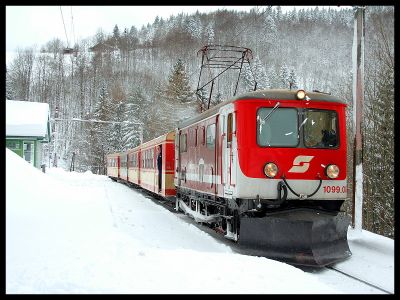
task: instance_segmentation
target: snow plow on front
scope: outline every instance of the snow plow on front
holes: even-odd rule
[[[352,255],[347,242],[347,230],[350,223],[349,217],[341,215],[334,215],[314,210],[302,209],[287,211],[269,214],[265,217],[261,218],[253,218],[245,217],[241,219],[240,230],[239,244],[251,250],[254,254],[287,262],[293,264],[297,264],[305,266],[326,266],[345,259]]]

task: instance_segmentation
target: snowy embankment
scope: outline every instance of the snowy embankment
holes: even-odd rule
[[[394,294],[395,287],[394,280],[394,240],[363,230],[358,230],[350,229],[348,233],[348,240],[352,255],[351,259],[337,263],[334,268],[368,282],[373,283],[377,286]]]
[[[193,225],[188,224],[143,196],[123,185],[113,182],[105,176],[94,175],[90,173],[67,173],[60,169],[49,169],[45,175],[7,149],[6,154],[6,293],[336,293],[339,292],[322,283],[316,278],[294,267],[264,258],[234,254],[228,246],[219,243]],[[121,207],[113,205],[114,200],[131,204],[123,216]]]

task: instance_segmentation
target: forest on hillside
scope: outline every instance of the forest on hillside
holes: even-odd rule
[[[238,93],[263,88],[298,88],[328,92],[345,100],[348,105],[348,160],[349,200],[352,193],[353,114],[352,109],[352,51],[354,31],[354,11],[350,9],[295,9],[284,14],[279,6],[264,6],[244,13],[226,9],[209,13],[181,14],[164,19],[158,17],[150,24],[141,28],[119,28],[117,24],[108,31],[99,30],[90,37],[79,41],[68,51],[64,41],[51,39],[43,46],[16,50],[16,55],[6,67],[6,99],[49,103],[52,120],[52,140],[45,148],[44,163],[53,165],[57,162],[68,167],[75,152],[75,170],[104,173],[104,157],[107,153],[125,150],[174,129],[178,121],[199,113],[202,107],[194,93],[198,84],[201,61],[198,51],[205,45],[233,45],[252,49],[251,65],[246,65],[240,79]],[[365,33],[365,95],[363,131],[364,191],[364,229],[394,238],[394,6],[368,6],[366,10]],[[238,74],[230,70],[217,79],[211,101],[212,106],[231,97]],[[352,204],[350,199],[346,208],[350,214]],[[209,70],[209,76],[215,75],[218,70]],[[205,89],[203,94],[208,96],[209,90]]]

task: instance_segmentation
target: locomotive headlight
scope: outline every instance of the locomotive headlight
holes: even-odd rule
[[[330,164],[332,165],[328,165],[326,169],[326,174],[329,178],[334,179],[338,177],[339,173],[339,167],[336,165]]]
[[[274,178],[277,174],[278,172],[278,168],[275,163],[269,162],[264,167],[264,172],[266,176],[270,178]]]
[[[297,99],[301,100],[305,99],[306,95],[306,92],[303,90],[298,90],[296,94]]]

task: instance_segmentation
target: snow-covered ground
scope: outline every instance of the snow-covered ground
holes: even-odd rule
[[[158,205],[138,192],[124,185],[112,181],[105,176],[89,173],[66,172],[59,168],[49,168],[45,174],[30,165],[6,148],[6,293],[12,294],[29,293],[85,293],[198,294],[254,293],[281,294],[383,293],[363,284],[348,283],[346,279],[339,280],[330,272],[325,271],[309,273],[289,265],[261,257],[249,256],[236,253],[230,248],[175,214]],[[394,241],[365,231],[359,233],[350,231],[349,240],[353,256],[348,260],[336,266],[342,269],[358,270],[362,273],[373,273],[394,290]],[[376,252],[376,257],[368,258],[370,248]]]

